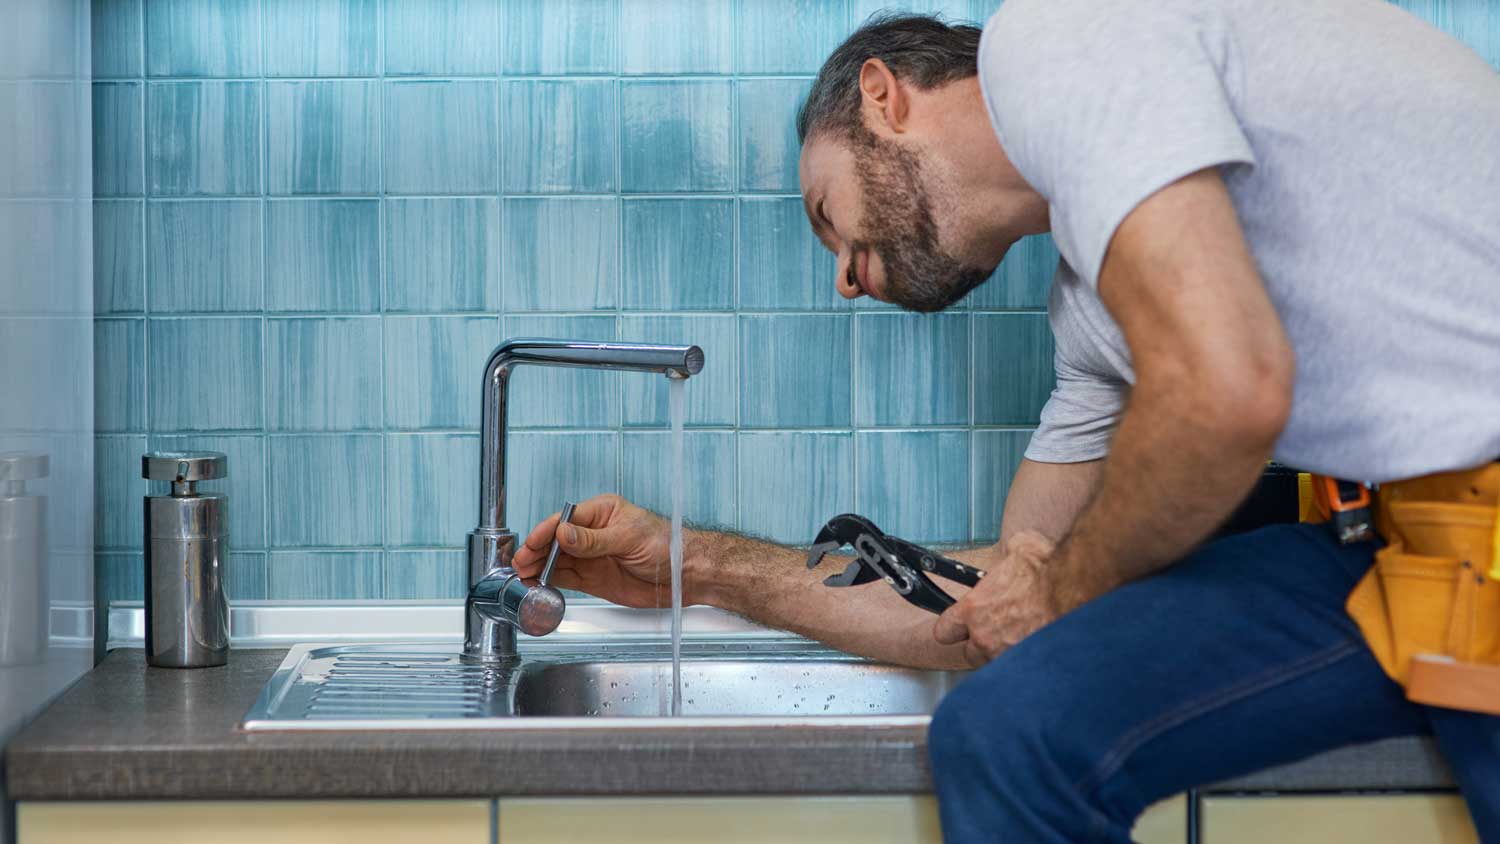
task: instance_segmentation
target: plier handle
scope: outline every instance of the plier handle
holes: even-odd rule
[[[814,569],[827,553],[850,545],[857,556],[842,572],[825,578],[824,584],[835,588],[865,584],[881,578],[911,604],[939,615],[956,601],[926,576],[930,573],[970,587],[976,586],[984,575],[983,571],[897,537],[887,535],[866,518],[855,514],[842,514],[829,520],[818,534],[808,553],[807,568]]]

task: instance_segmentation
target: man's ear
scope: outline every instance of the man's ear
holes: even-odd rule
[[[859,82],[862,99],[862,113],[868,126],[879,134],[898,134],[905,131],[910,109],[910,102],[907,92],[884,62],[876,57],[865,60],[860,72]]]

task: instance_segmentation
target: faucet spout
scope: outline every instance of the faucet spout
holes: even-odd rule
[[[486,361],[482,386],[480,491],[478,527],[469,534],[468,551],[470,594],[466,604],[466,655],[489,657],[514,656],[516,619],[490,609],[503,606],[507,597],[519,608],[526,600],[525,587],[509,564],[514,555],[516,535],[505,527],[505,466],[509,377],[515,367],[523,364],[653,372],[673,378],[684,378],[701,373],[705,355],[697,345],[662,345],[625,342],[552,339],[511,339],[498,346]],[[555,629],[563,613],[562,595],[551,587],[539,586],[530,590],[548,589],[555,596],[526,601],[538,618],[557,619],[539,633],[523,628],[534,636]]]

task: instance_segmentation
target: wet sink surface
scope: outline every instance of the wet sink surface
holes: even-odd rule
[[[950,683],[947,675],[855,661],[809,658],[789,661],[699,658],[685,660],[682,667],[683,716],[805,716],[930,715]],[[671,667],[669,660],[629,659],[532,665],[523,670],[516,688],[515,709],[520,716],[601,716],[632,717],[669,715]]]
[[[696,643],[683,646],[683,715],[670,717],[671,661],[665,646],[612,644],[605,648],[530,649],[513,663],[482,663],[463,659],[457,645],[382,645],[298,646],[291,651],[242,724],[246,730],[341,729],[490,729],[682,727],[765,725],[788,722],[837,726],[922,724],[962,674],[901,668],[865,661],[801,643],[763,643]]]

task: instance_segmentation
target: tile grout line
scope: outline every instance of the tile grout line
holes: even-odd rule
[[[494,195],[497,223],[500,233],[499,248],[502,252],[498,257],[500,269],[496,276],[500,294],[496,297],[494,324],[494,330],[501,343],[505,341],[505,324],[510,311],[506,289],[505,245],[506,226],[509,216],[504,199],[506,169],[505,165],[504,142],[501,136],[503,131],[504,81],[510,77],[504,72],[504,32],[503,13],[497,5],[496,30],[496,72],[495,93],[496,161],[495,165],[496,183]],[[498,838],[498,820],[496,815],[492,827],[492,833]],[[480,430],[477,436],[482,448],[484,431]],[[506,484],[507,478],[501,477],[502,487]],[[498,799],[492,804],[498,812]],[[467,570],[462,581],[467,583]],[[482,426],[482,419],[477,424]]]
[[[611,128],[615,136],[613,155],[613,177],[616,232],[615,236],[616,258],[614,285],[615,337],[620,340],[624,322],[625,228],[626,204],[623,197],[624,191],[623,173],[624,169],[624,83],[617,74],[611,84],[615,119]],[[623,436],[625,412],[626,392],[623,378],[616,378],[615,388],[620,414],[616,422],[622,432],[616,435],[615,490],[621,489],[625,479]],[[623,71],[624,59],[623,28],[618,24],[624,17],[624,0],[613,0],[617,23],[611,34],[618,72]]]
[[[969,462],[970,480],[968,495],[968,507],[970,527],[969,534],[970,543],[976,541],[976,474],[974,464],[978,450],[977,445],[978,437],[975,424],[976,420],[977,358],[977,318],[972,311],[968,315],[967,353],[969,365],[967,384],[969,441],[970,445]]]
[[[272,560],[270,550],[273,546],[271,503],[276,497],[272,489],[272,458],[268,414],[270,403],[270,375],[267,368],[268,322],[266,315],[269,298],[270,251],[269,159],[269,94],[264,78],[267,63],[264,30],[264,8],[261,4],[260,46],[262,78],[260,82],[261,129],[260,134],[260,203],[261,240],[260,305],[262,422],[258,437],[262,445],[264,479],[261,486],[263,543],[267,547],[262,573],[264,597],[270,600]]]
[[[377,213],[378,239],[377,289],[379,321],[378,347],[380,374],[380,458],[382,470],[378,495],[381,527],[380,572],[380,593],[382,598],[388,598],[389,574],[386,569],[391,526],[389,517],[391,506],[388,480],[391,437],[388,418],[389,386],[385,368],[387,355],[386,343],[387,331],[388,244],[387,239],[390,209],[387,193],[386,168],[386,128],[390,118],[386,108],[386,42],[388,23],[386,0],[381,0],[375,5],[377,93],[376,97],[378,160],[377,184],[379,197]]]
[[[743,424],[743,398],[744,392],[740,322],[739,316],[743,294],[741,221],[743,216],[743,197],[736,191],[733,210],[732,254],[733,258],[732,272],[734,315],[733,348],[735,353],[734,382],[734,396],[733,473],[732,493],[735,530],[743,530],[743,497],[740,493],[741,458],[741,432]],[[734,170],[733,184],[738,189],[743,189],[744,182],[743,161],[744,136],[739,109],[739,76],[730,83],[731,132],[733,149],[730,153]],[[742,15],[742,2],[734,0],[731,16],[731,30],[736,32]],[[731,68],[737,68],[736,46],[731,42]]]

